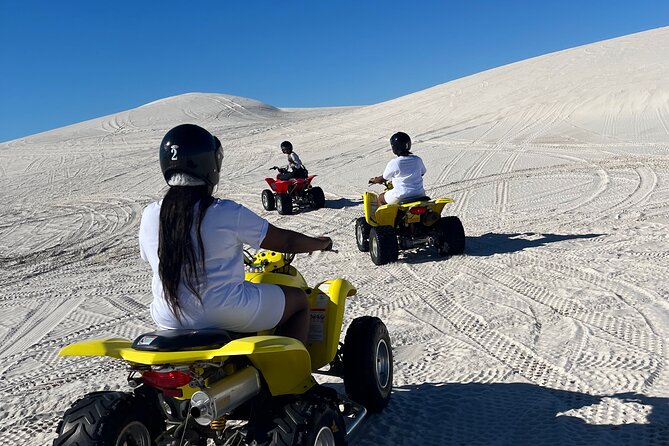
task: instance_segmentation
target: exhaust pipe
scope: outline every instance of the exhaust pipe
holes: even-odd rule
[[[220,418],[230,411],[234,409],[259,393],[261,389],[261,384],[258,371],[252,367],[247,367],[217,382],[213,386],[200,391],[195,392],[191,398],[191,404],[190,413],[199,425],[208,426],[211,422]]]

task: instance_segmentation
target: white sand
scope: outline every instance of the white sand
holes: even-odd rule
[[[225,145],[224,175],[217,196],[235,199],[282,227],[331,236],[340,252],[298,257],[296,263],[311,283],[342,275],[358,286],[359,295],[349,303],[346,322],[365,314],[380,316],[389,327],[395,351],[395,391],[387,411],[371,419],[351,445],[542,444],[669,445],[669,371],[667,367],[669,312],[669,27],[555,53],[495,69],[373,106],[329,109],[282,110],[251,100],[219,94],[189,94],[0,145],[0,444],[48,444],[62,412],[83,393],[104,389],[125,389],[124,363],[106,359],[60,358],[55,354],[64,344],[88,338],[111,336],[133,337],[152,328],[147,306],[151,299],[149,266],[139,260],[136,236],[142,207],[165,192],[157,158],[157,146],[166,130],[185,121],[202,125],[219,136]],[[428,252],[406,252],[397,263],[378,268],[355,247],[353,220],[363,214],[359,198],[370,176],[379,174],[392,156],[387,139],[397,129],[409,133],[429,169],[425,179],[430,196],[452,197],[457,201],[443,212],[461,217],[468,235],[466,255],[443,260]],[[263,211],[259,197],[270,166],[284,162],[278,144],[288,138],[326,193],[328,208],[284,217]]]

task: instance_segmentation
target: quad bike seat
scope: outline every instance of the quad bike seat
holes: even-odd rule
[[[132,348],[137,350],[148,351],[172,351],[195,350],[206,350],[219,348],[233,340],[248,335],[228,331],[221,329],[211,328],[213,329],[198,329],[200,330],[185,329],[159,330],[142,334],[133,341]]]
[[[426,196],[422,196],[418,197],[410,197],[400,200],[398,204],[403,204],[420,201],[430,201],[431,199],[430,197]]]

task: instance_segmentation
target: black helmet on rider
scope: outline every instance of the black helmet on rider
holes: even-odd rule
[[[292,153],[293,147],[291,142],[289,141],[283,141],[280,146],[282,151],[284,154],[288,154]]]
[[[401,132],[397,132],[390,137],[390,142],[392,149],[393,153],[397,156],[409,155],[411,147],[411,140],[408,134]]]
[[[223,151],[220,140],[203,128],[192,124],[183,124],[169,130],[161,141],[159,154],[161,169],[167,184],[175,173],[182,173],[204,181],[211,189],[218,183],[223,156]]]

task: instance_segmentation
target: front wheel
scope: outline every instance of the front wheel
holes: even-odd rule
[[[356,237],[356,241],[359,251],[364,252],[369,252],[369,241],[371,226],[367,222],[365,217],[359,217],[356,221],[355,229]]]
[[[276,198],[276,204],[277,212],[282,215],[288,215],[292,214],[293,207],[292,206],[292,197],[288,194],[278,194]]]
[[[353,320],[346,333],[343,349],[344,377],[344,384],[347,395],[353,400],[361,404],[372,412],[380,412],[389,402],[393,379],[393,361],[390,338],[385,324],[378,317],[364,316]]]
[[[274,210],[276,206],[275,201],[274,195],[272,191],[268,189],[266,189],[262,191],[261,197],[263,206],[265,210],[270,211]]]
[[[369,246],[370,256],[374,264],[381,265],[396,261],[398,257],[398,246],[397,237],[394,228],[386,226],[371,227],[369,239]]]
[[[143,398],[130,393],[105,391],[88,394],[73,404],[65,413],[57,428],[58,437],[53,441],[53,446],[151,446],[155,444],[155,439],[163,432],[165,427],[162,413],[158,406],[151,404]]]

